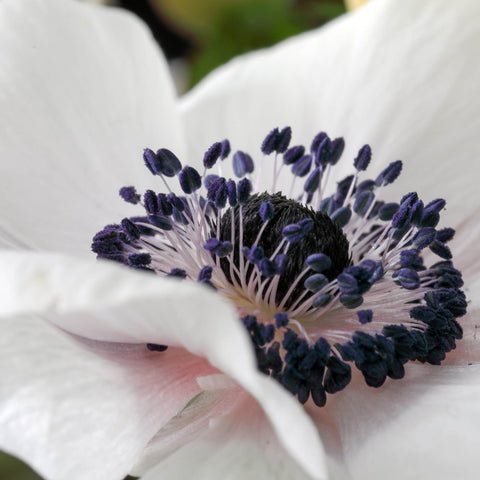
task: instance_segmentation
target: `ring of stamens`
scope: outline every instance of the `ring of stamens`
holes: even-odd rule
[[[255,163],[248,153],[239,151],[232,156],[232,166],[237,179],[222,177],[220,164],[231,154],[229,141],[215,143],[205,154],[203,174],[189,166],[182,167],[180,160],[169,150],[145,150],[144,161],[151,173],[161,178],[168,191],[159,194],[148,189],[141,197],[133,187],[123,187],[119,193],[126,202],[142,205],[146,213],[106,227],[94,237],[92,249],[99,256],[160,275],[199,282],[216,290],[234,303],[255,348],[259,369],[278,380],[304,404],[310,397],[317,406],[325,405],[326,395],[341,391],[351,380],[351,363],[361,371],[368,386],[379,387],[388,378],[403,378],[408,360],[439,364],[462,336],[462,329],[456,320],[467,312],[461,275],[452,264],[450,250],[446,244],[454,235],[452,228],[436,229],[445,201],[438,199],[425,205],[412,191],[395,204],[380,201],[380,191],[399,176],[402,166],[400,161],[393,162],[374,180],[359,180],[371,160],[371,148],[365,144],[354,160],[354,173],[341,181],[333,195],[325,196],[330,171],[338,161],[344,149],[343,138],[332,140],[323,132],[315,136],[308,154],[303,146],[289,147],[292,131],[288,128],[271,130],[262,144],[263,157],[254,180]],[[260,174],[270,166],[272,183],[266,192],[258,192]],[[279,192],[279,173],[286,168],[292,169],[291,185],[282,185],[285,195]],[[424,265],[423,252],[427,248],[441,259],[429,267]],[[165,352],[168,346],[147,344],[150,351]],[[175,194],[170,179],[177,179],[182,194]],[[211,173],[216,165],[219,173]]]

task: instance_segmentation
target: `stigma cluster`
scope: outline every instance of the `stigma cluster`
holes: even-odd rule
[[[328,395],[342,390],[350,383],[353,365],[360,370],[367,384],[373,387],[380,387],[388,378],[399,379],[405,375],[404,365],[411,360],[439,365],[463,334],[457,319],[467,313],[461,273],[452,265],[452,255],[447,243],[455,236],[451,228],[437,229],[445,200],[436,199],[426,204],[412,191],[395,203],[384,203],[380,197],[382,189],[398,179],[402,168],[401,161],[394,161],[374,179],[362,178],[373,153],[368,145],[362,146],[353,162],[352,174],[338,183],[333,194],[327,196],[329,174],[341,157],[345,144],[343,138],[331,139],[323,132],[316,135],[308,149],[303,146],[290,146],[292,135],[291,128],[273,129],[262,143],[257,164],[248,153],[239,150],[233,154],[228,140],[213,144],[203,157],[203,171],[183,164],[172,151],[165,149],[144,151],[144,163],[153,175],[160,177],[164,192],[149,190],[140,195],[132,185],[119,190],[124,201],[143,207],[143,213],[106,227],[94,236],[92,249],[98,256],[159,275],[201,283],[233,301],[254,346],[259,369],[279,381],[303,403],[310,399],[318,406],[324,406]],[[260,177],[271,179],[269,188],[259,191]],[[226,162],[231,162],[232,178],[221,175]],[[164,353],[168,346],[148,344],[150,350]],[[425,256],[437,259],[425,266]],[[288,171],[290,180],[285,184],[284,177]]]

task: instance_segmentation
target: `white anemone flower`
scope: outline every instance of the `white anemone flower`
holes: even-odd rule
[[[268,49],[240,57],[215,72],[184,98],[176,100],[165,62],[144,26],[129,14],[66,0],[1,0],[0,7],[0,160],[1,164],[0,301],[0,448],[25,460],[48,480],[120,479],[130,472],[145,479],[338,479],[477,479],[476,455],[480,441],[480,351],[475,332],[479,308],[478,193],[480,42],[480,6],[476,0],[453,3],[446,0],[376,0],[326,26]],[[440,366],[408,361],[402,380],[382,379],[378,388],[368,387],[353,364],[350,384],[320,407],[317,390],[313,401],[294,391],[305,407],[274,379],[259,372],[251,339],[231,301],[219,291],[191,282],[166,278],[95,260],[90,248],[92,236],[106,225],[139,212],[118,200],[119,187],[160,188],[140,158],[145,147],[167,148],[191,166],[200,169],[204,153],[214,142],[228,138],[233,146],[258,157],[266,133],[284,124],[292,127],[295,142],[308,145],[319,129],[346,140],[345,152],[325,185],[326,192],[352,170],[351,161],[366,141],[374,152],[370,169],[376,176],[398,157],[405,161],[401,177],[381,193],[384,200],[397,201],[412,190],[428,201],[443,196],[448,202],[440,224],[458,230],[450,246],[464,279],[469,312],[460,318],[464,336]],[[198,181],[191,170],[183,174],[184,192]],[[399,281],[424,284],[410,270]],[[259,189],[272,183],[264,168]],[[387,295],[382,302],[395,306],[399,298]],[[308,339],[303,322],[292,319]],[[373,373],[357,358],[363,374]],[[239,159],[236,169],[246,168],[248,161]],[[287,181],[283,170],[277,184]],[[270,219],[268,204],[262,214]]]

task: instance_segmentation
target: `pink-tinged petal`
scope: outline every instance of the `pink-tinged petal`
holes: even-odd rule
[[[473,300],[476,305],[480,305],[480,289],[473,287],[473,283],[478,282],[480,275],[480,251],[479,247],[480,231],[480,225],[478,218],[479,207],[477,205],[468,217],[459,222],[454,225],[456,232],[454,239],[452,240],[451,247],[454,257],[456,267],[462,272],[466,285],[466,292],[468,297]],[[475,197],[471,199],[475,207]]]
[[[0,340],[0,448],[22,458],[46,478],[53,480],[96,478],[119,480],[125,476],[151,437],[179,411],[200,391],[194,377],[213,370],[206,361],[181,349],[171,348],[163,355],[152,354],[145,346],[104,343],[76,339],[48,324],[42,315],[24,314],[0,318],[2,333]]]
[[[189,133],[190,159],[201,158],[202,151],[214,141],[228,136],[234,149],[242,149],[259,156],[262,138],[275,126],[292,125],[295,142],[309,146],[314,133],[324,130],[333,137],[344,136],[347,144],[342,161],[331,178],[333,187],[336,180],[351,172],[351,163],[361,145],[370,142],[373,152],[372,175],[398,157],[405,162],[403,175],[391,188],[385,189],[385,195],[397,199],[406,192],[416,190],[428,200],[445,195],[449,206],[446,214],[448,222],[455,224],[472,210],[479,178],[476,162],[480,154],[478,135],[480,128],[478,84],[480,76],[480,30],[476,20],[480,15],[480,2],[468,0],[453,5],[449,0],[372,0],[363,7],[322,28],[286,41],[273,48],[239,57],[215,72],[184,98],[182,104],[184,122]]]
[[[455,267],[461,271],[465,283],[463,289],[466,295],[468,303],[467,314],[458,320],[463,329],[463,339],[459,341],[455,350],[448,354],[445,363],[447,364],[464,365],[468,363],[480,364],[480,258],[478,245],[480,237],[480,227],[478,223],[478,212],[474,212],[466,219],[456,225],[456,234],[451,243],[451,248],[454,255]]]
[[[469,302],[468,311],[467,315],[459,320],[463,329],[463,339],[457,343],[456,349],[448,354],[443,364],[446,365],[455,365],[480,364],[480,302],[477,294],[475,298]],[[471,290],[478,292],[480,287],[480,278],[475,283],[471,284],[469,288],[466,289],[467,293]]]
[[[215,480],[254,480],[258,479],[301,480],[312,479],[292,459],[279,443],[263,412],[250,396],[238,389],[234,392],[229,392],[216,401],[228,404],[228,410],[225,408],[209,419],[206,427],[194,433],[194,439],[185,445],[177,444],[177,450],[160,462],[143,476],[141,480],[154,480],[158,479],[169,480],[185,480],[193,478]],[[332,462],[332,469],[336,470],[336,479],[345,479],[350,478]],[[161,430],[158,441],[163,440]],[[231,397],[225,402],[227,396]],[[277,412],[283,414],[288,412]]]
[[[28,253],[0,253],[0,289],[9,300],[0,306],[0,315],[33,311],[69,333],[93,340],[137,344],[153,343],[184,347],[193,354],[206,358],[212,366],[228,375],[255,398],[264,410],[285,450],[314,478],[325,478],[325,461],[318,433],[298,402],[275,381],[258,372],[251,343],[246,332],[231,305],[213,291],[196,284],[165,279],[132,271],[107,262],[93,263],[65,256]],[[213,371],[194,375],[203,377]]]
[[[195,441],[208,431],[210,419],[224,415],[231,411],[238,399],[239,392],[238,388],[228,388],[230,389],[212,390],[204,391],[193,400],[177,415],[156,434],[151,440],[140,456],[137,463],[131,471],[133,476],[140,476],[186,444]]]
[[[392,479],[418,478],[424,480],[455,478],[470,480],[478,479],[478,464],[477,460],[480,425],[480,365],[438,367],[413,364],[407,373],[409,380],[389,382],[379,389],[371,389],[360,382],[353,388],[347,389],[328,405],[325,412],[311,411],[312,415],[328,414],[335,424],[340,438],[347,465],[350,471],[355,473],[355,479],[387,478]],[[318,424],[321,430],[322,425],[319,419]]]
[[[2,206],[0,234],[0,246],[53,250],[87,254],[92,234],[125,212],[125,205],[118,195],[119,188],[126,185],[141,186],[153,178],[143,165],[143,148],[163,146],[173,148],[181,154],[183,146],[173,87],[166,63],[146,27],[133,16],[116,9],[108,9],[71,0],[5,0],[0,3],[0,171],[0,202]]]

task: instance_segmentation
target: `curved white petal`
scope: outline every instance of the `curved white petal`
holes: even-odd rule
[[[92,340],[143,344],[152,343],[183,347],[192,353],[206,358],[211,364],[231,377],[249,392],[261,404],[283,446],[313,478],[325,478],[325,461],[318,433],[297,401],[273,380],[257,372],[252,347],[247,334],[230,305],[218,295],[199,285],[178,282],[130,271],[119,266],[100,262],[96,264],[64,256],[6,252],[0,255],[0,289],[8,300],[0,305],[0,316],[24,312],[36,312],[66,331]]]
[[[237,58],[212,74],[182,100],[183,117],[189,140],[190,158],[201,159],[205,148],[218,139],[230,137],[234,149],[242,149],[259,156],[261,140],[273,127],[291,125],[294,132],[294,141],[309,146],[314,133],[324,130],[333,137],[345,136],[347,147],[331,183],[351,172],[351,162],[363,143],[371,143],[374,155],[371,169],[374,174],[390,162],[400,158],[405,162],[403,175],[391,188],[385,189],[385,195],[397,199],[406,192],[416,190],[428,200],[445,195],[449,206],[446,213],[449,222],[454,224],[479,205],[474,201],[479,177],[476,164],[480,153],[478,134],[480,127],[478,84],[480,76],[480,31],[477,20],[480,15],[480,4],[475,0],[467,0],[453,5],[449,0],[372,0],[363,7],[322,28],[291,39],[272,48]]]
[[[126,212],[125,205],[118,195],[119,188],[125,185],[141,186],[152,177],[143,164],[142,154],[145,147],[167,146],[181,152],[183,144],[173,88],[166,63],[145,26],[133,16],[116,9],[108,9],[71,0],[2,0],[0,4],[0,192],[1,213],[0,245],[83,253],[88,251],[92,236],[107,223],[111,223]]]
[[[237,390],[228,403],[230,408],[221,415],[209,419],[207,428],[191,442],[179,448],[142,477],[142,480],[187,480],[192,478],[214,480],[255,480],[259,479],[298,480],[307,480],[312,478],[304,473],[280,445],[271,427],[257,404],[243,392]],[[350,478],[338,466],[331,464],[336,474],[328,477],[337,480]]]
[[[78,480],[88,478],[123,479],[152,436],[194,396],[200,391],[194,377],[213,370],[206,361],[181,349],[171,349],[168,356],[154,355],[143,346],[101,343],[75,339],[47,323],[42,315],[22,314],[6,317],[0,315],[0,376],[0,448],[20,457],[35,468],[44,477],[51,480]]]
[[[388,382],[381,389],[373,389],[359,383],[355,388],[348,388],[327,406],[328,414],[335,421],[344,451],[347,466],[351,472],[355,472],[355,479],[387,478],[392,479],[419,478],[426,480],[457,478],[472,480],[478,478],[478,464],[477,460],[480,424],[480,365],[435,367],[422,365],[415,365],[407,371],[408,379]]]

